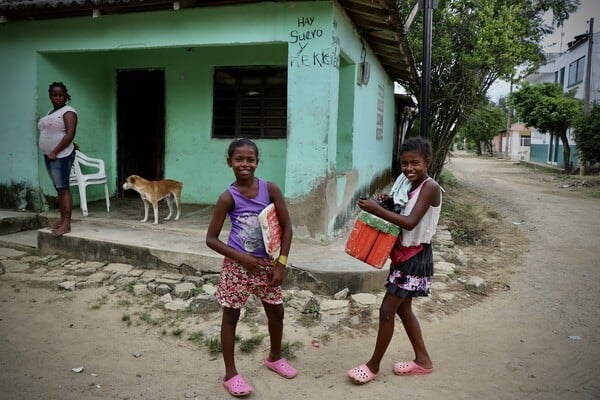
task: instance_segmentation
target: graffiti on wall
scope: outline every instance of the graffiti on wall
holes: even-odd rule
[[[383,138],[384,102],[385,87],[384,87],[383,83],[379,82],[378,85],[377,111],[376,134],[376,140],[382,140]]]
[[[298,17],[296,26],[291,30],[289,35],[290,51],[290,62],[289,66],[298,68],[303,67],[316,67],[320,68],[330,66],[339,67],[339,38],[334,34],[337,24],[334,20],[334,27],[331,36],[331,45],[324,48],[320,48],[313,43],[322,41],[326,34],[322,28],[315,23],[315,16],[311,17]]]

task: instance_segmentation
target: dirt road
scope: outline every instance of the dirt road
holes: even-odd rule
[[[296,379],[286,381],[262,366],[263,350],[238,356],[238,367],[256,389],[251,399],[419,399],[600,399],[600,380],[597,369],[600,365],[600,301],[598,296],[600,280],[600,201],[563,188],[558,182],[544,180],[529,169],[498,160],[457,157],[447,166],[454,174],[492,203],[507,220],[515,222],[532,243],[523,263],[512,266],[517,272],[511,276],[510,290],[502,291],[463,311],[429,322],[423,318],[422,326],[435,366],[435,372],[427,376],[396,377],[391,370],[393,363],[412,357],[408,342],[399,325],[377,380],[365,386],[355,386],[345,376],[346,370],[368,359],[374,342],[374,329],[367,334],[331,334],[331,340],[320,348],[304,347],[293,362],[300,372]],[[0,280],[0,398],[8,400],[19,399],[231,399],[221,386],[222,361],[190,342],[161,334],[159,327],[127,326],[121,320],[124,311],[111,305],[93,309],[102,297],[102,288],[77,291],[72,295],[13,285]],[[286,336],[298,335],[301,329],[287,325]],[[70,370],[83,365],[84,371],[78,374]]]

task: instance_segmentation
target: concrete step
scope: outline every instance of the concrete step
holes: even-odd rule
[[[48,227],[0,235],[0,246],[36,253],[41,256],[56,254],[71,258],[93,261],[128,263],[142,268],[170,270],[188,274],[219,273],[223,258],[205,245],[206,225],[173,222],[156,225],[117,218],[111,211],[110,219],[98,218],[75,218],[72,223],[72,232],[59,238],[53,237]],[[340,238],[325,244],[307,239],[294,239],[289,257],[289,264],[283,288],[302,288],[321,294],[333,294],[348,287],[352,293],[381,289],[387,275],[387,269],[377,270],[347,255],[344,250],[346,238]],[[29,216],[46,225],[51,215]],[[5,212],[0,211],[0,221],[4,220]],[[228,232],[223,232],[221,237],[226,237]],[[15,217],[6,213],[7,218]]]

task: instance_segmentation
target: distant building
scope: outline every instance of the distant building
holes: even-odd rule
[[[576,97],[583,100],[589,105],[600,100],[600,33],[593,33],[593,40],[590,41],[590,34],[586,33],[576,36],[568,45],[568,49],[562,54],[554,53],[548,56],[548,61],[534,73],[524,79],[532,84],[548,82],[560,83],[565,91],[576,89]],[[558,136],[545,132],[541,132],[531,127],[531,136],[530,161],[545,163],[564,167],[563,146]],[[571,163],[575,168],[579,164],[577,150],[573,135],[572,128],[567,131],[571,152]]]
[[[513,123],[510,128],[509,135],[506,135],[506,129],[493,138],[493,151],[496,156],[504,156],[505,151],[510,160],[530,160],[530,153],[531,131],[525,127],[525,125],[521,123]],[[507,136],[508,138],[508,145],[507,142]]]

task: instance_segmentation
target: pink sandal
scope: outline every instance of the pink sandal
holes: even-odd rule
[[[226,381],[221,382],[225,388],[231,395],[235,397],[239,397],[248,395],[252,392],[252,388],[244,379],[240,373]]]
[[[365,384],[375,379],[378,376],[370,370],[366,364],[362,364],[348,371],[348,376],[354,383],[359,384]]]
[[[265,360],[265,364],[268,368],[272,370],[281,376],[285,378],[290,379],[294,378],[297,374],[297,370],[288,363],[283,357],[276,361],[270,361],[268,357]]]
[[[399,362],[395,364],[393,370],[396,375],[419,375],[428,374],[432,372],[433,368],[426,369],[417,364],[415,361],[410,361],[406,362]]]

